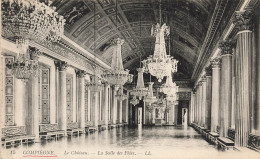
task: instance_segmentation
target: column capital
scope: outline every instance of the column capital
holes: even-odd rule
[[[250,10],[245,10],[243,11],[239,11],[235,12],[235,16],[233,20],[233,24],[239,29],[239,31],[249,30],[252,31],[253,27],[253,12]]]
[[[216,58],[211,59],[211,61],[210,61],[212,69],[216,68],[220,68],[220,66],[221,62],[220,57],[216,57]]]
[[[205,68],[206,76],[212,76],[212,65],[211,64]]]
[[[221,56],[226,55],[232,55],[234,46],[234,43],[235,45],[234,41],[230,40],[227,40],[219,42],[219,45],[218,46],[221,50]]]
[[[206,82],[206,74],[205,74],[201,76],[201,82]]]
[[[76,70],[76,73],[79,78],[84,78],[86,74],[87,74],[85,70]]]
[[[113,85],[114,89],[114,91],[118,91],[118,90],[120,86],[118,85]]]
[[[34,47],[29,46],[29,50],[28,48],[30,57],[31,60],[38,60],[40,55],[42,55],[42,52],[38,51],[40,50]]]
[[[107,82],[103,82],[105,88],[107,88],[110,84]]]
[[[66,70],[68,66],[67,62],[63,61],[55,60],[54,62],[56,67],[60,70],[58,71],[65,71]]]

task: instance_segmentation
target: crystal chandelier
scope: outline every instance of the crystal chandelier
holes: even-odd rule
[[[101,82],[101,78],[99,77],[98,76],[96,72],[97,72],[96,68],[97,67],[93,66],[94,71],[94,75],[92,75],[90,76],[90,80],[87,84],[87,85],[90,90],[90,91],[97,92],[101,91],[103,87],[102,83]]]
[[[97,57],[95,56],[94,57],[94,65],[92,65],[94,75],[90,76],[90,81],[91,82],[87,83],[87,85],[91,91],[96,92],[97,92],[101,91],[103,87],[101,82],[101,78],[97,75],[98,69],[95,62],[96,60],[95,58]],[[96,18],[95,14],[96,15],[95,13],[96,7],[94,2],[94,28],[93,26],[94,30],[94,46],[93,50],[94,56],[95,54],[96,44],[96,32],[95,27],[96,29],[95,25],[97,23],[95,23],[96,21],[95,16]]]
[[[31,77],[37,75],[38,69],[38,61],[31,58],[28,52],[29,40],[35,41],[39,42],[46,39],[53,41],[59,40],[64,31],[64,26],[65,20],[54,11],[56,9],[38,1],[24,0],[3,0],[1,8],[2,10],[2,36],[6,38],[12,39],[16,38],[16,44],[19,50],[18,58],[14,62],[7,65],[8,68],[12,69],[13,75],[17,78],[26,81]]]
[[[132,89],[134,90],[131,91],[131,95],[132,95],[136,96],[140,99],[145,96],[147,95],[148,91],[147,87],[146,89],[144,85],[143,75],[144,69],[142,68],[137,68],[138,73],[138,77],[136,87]]]
[[[102,78],[105,78],[109,84],[114,85],[118,85],[122,86],[123,85],[127,82],[131,82],[133,77],[133,75],[129,74],[129,70],[124,70],[122,62],[121,51],[121,46],[124,42],[124,40],[119,38],[115,38],[112,43],[114,46],[114,51],[112,57],[111,69],[110,71],[106,71],[103,75],[102,73]]]
[[[144,102],[148,103],[149,105],[157,101],[157,100],[156,96],[153,96],[153,86],[154,82],[148,82],[149,87],[148,91],[149,90],[148,94],[144,97]]]
[[[116,94],[117,100],[122,101],[126,99],[127,99],[127,94],[126,96],[123,92],[123,90],[122,85],[118,91],[118,92],[117,96]]]
[[[147,107],[146,105],[147,110],[151,113],[154,107],[153,106],[151,103],[148,103]]]
[[[139,101],[136,97],[137,96],[133,96],[133,97],[130,101],[131,104],[135,106],[136,105],[140,102]]]
[[[159,23],[158,22],[155,26],[153,25],[151,33],[152,36],[156,37],[154,53],[154,55],[150,55],[146,60],[143,60],[143,63],[146,71],[148,71],[151,75],[156,76],[159,82],[161,82],[164,76],[168,76],[172,73],[170,72],[176,72],[177,70],[177,65],[178,61],[169,55],[166,54],[165,41],[164,35],[168,35],[170,34],[170,30],[169,27],[164,24],[161,27]]]
[[[171,73],[168,77],[167,75],[166,82],[167,83],[162,84],[162,86],[160,88],[160,92],[162,92],[168,96],[168,97],[172,97],[173,99],[173,97],[177,98],[178,86],[177,87],[175,81],[173,84],[172,80],[172,76]]]

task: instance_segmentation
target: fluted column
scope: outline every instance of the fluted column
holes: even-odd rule
[[[119,123],[122,124],[122,112],[123,114],[122,106],[122,102],[124,101],[120,100],[119,103]]]
[[[108,108],[109,104],[108,101],[109,103],[108,97],[109,91],[108,93],[109,84],[105,83],[104,86],[104,94],[105,98],[103,99],[105,99],[104,104],[104,118],[106,129],[108,128],[108,117],[109,119]]]
[[[201,126],[205,127],[206,119],[206,90],[207,86],[206,88],[207,84],[206,81],[206,77],[207,76],[203,75],[202,80],[202,102],[201,106],[202,106],[201,112],[202,110],[201,116],[202,124]]]
[[[220,57],[219,59],[218,57],[212,60],[211,59],[212,73],[212,96],[211,113],[211,131],[213,132],[217,132],[217,128],[219,119],[219,105],[220,87]]]
[[[212,93],[212,69],[211,65],[209,66],[205,69],[206,73],[206,101],[205,114],[206,112],[205,117],[205,128],[210,130],[211,124],[211,109]]]
[[[231,124],[231,120],[232,114],[231,115],[232,101],[232,61],[233,43],[230,41],[224,41],[220,43],[219,42],[219,47],[221,50],[221,77],[220,96],[220,137],[227,137],[228,135],[228,129]]]
[[[93,115],[93,125],[96,129],[98,127],[99,115],[99,104],[98,106],[99,100],[99,91],[93,91],[93,98],[91,99],[94,99],[92,103],[93,113],[92,111]]]
[[[86,74],[87,73],[83,70],[78,70],[76,73],[78,77],[78,99],[79,97],[78,102],[78,119],[79,123],[78,123],[80,128],[85,128],[85,78],[84,78]]]
[[[236,110],[235,133],[235,145],[243,147],[248,145],[248,138],[250,131],[250,116],[249,118],[250,98],[251,70],[251,66],[252,44],[252,22],[253,24],[252,15],[252,11],[241,11],[236,13],[234,23],[239,30],[237,34],[236,55],[236,68],[235,72],[236,76]]]
[[[66,70],[68,66],[67,62],[63,61],[55,61],[56,68],[57,66],[59,70],[59,78],[60,82],[59,87],[59,94],[58,117],[58,124],[60,129],[65,131],[65,135],[66,134],[67,126],[66,106]]]
[[[199,87],[197,84],[196,89],[196,108],[195,112],[196,110],[195,117],[196,115],[195,121],[196,119],[196,124],[199,124]]]
[[[195,122],[196,112],[196,91],[195,88],[192,92],[192,100],[193,98],[192,107],[192,114],[191,123],[194,123]]]
[[[39,110],[39,88],[38,77],[34,77],[32,78],[31,79],[31,106],[30,106],[32,110],[32,114],[28,114],[28,116],[32,116],[32,134],[36,135],[35,136],[35,140],[36,142],[40,140],[39,135],[39,115],[40,117]],[[39,58],[39,54],[40,56],[41,54],[38,49],[34,48],[32,48],[31,47],[30,52],[31,59],[36,60],[40,59]]]
[[[203,124],[202,119],[203,121],[202,112],[202,82],[200,81],[198,85],[199,92],[198,95],[198,109],[199,107],[198,112],[199,125],[202,126],[203,126]]]
[[[128,115],[129,105],[129,97],[130,93],[128,89],[127,92],[127,96],[126,103],[125,108],[126,106],[125,111],[125,122],[128,123],[128,119],[129,113]]]
[[[119,88],[119,86],[118,85],[114,85],[113,92],[113,107],[111,108],[113,108],[112,112],[113,112],[112,124],[115,125],[116,125],[117,115],[117,99],[116,95]]]

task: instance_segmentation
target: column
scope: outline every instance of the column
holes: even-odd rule
[[[152,113],[152,124],[155,124],[155,108],[153,106]]]
[[[28,86],[28,82],[25,83],[25,82],[19,79],[15,78],[14,77],[15,83],[15,107],[14,105],[15,113],[15,125],[20,126],[25,126],[26,110],[25,108],[26,98],[28,99],[28,96],[25,95],[28,93],[26,90]]]
[[[227,137],[228,135],[228,129],[230,125],[231,127],[231,121],[232,113],[231,115],[232,99],[232,55],[233,49],[232,51],[233,45],[234,44],[230,41],[224,41],[219,43],[219,47],[221,50],[221,74],[220,97],[220,137]]]
[[[146,102],[143,102],[143,115],[144,113],[143,118],[143,125],[147,124],[146,123],[145,112],[146,114]]]
[[[1,131],[3,127],[4,127],[6,118],[6,112],[5,108],[6,110],[5,99],[5,93],[4,95],[5,91],[4,89],[6,86],[6,84],[4,84],[5,78],[4,80],[5,75],[5,71],[6,65],[5,67],[6,62],[5,64],[5,59],[2,53],[4,52],[1,52],[0,55],[0,83],[5,85],[2,85],[2,87],[0,87],[0,101],[3,101],[1,102],[0,103],[0,112],[2,112],[2,114],[0,118],[0,127]]]
[[[212,72],[212,96],[211,113],[211,131],[213,132],[217,132],[217,128],[219,121],[219,105],[220,87],[220,58],[217,57],[217,58],[211,60]]]
[[[206,71],[206,107],[205,114],[206,112],[205,119],[205,128],[209,130],[210,130],[211,124],[211,109],[212,93],[212,69],[211,65],[207,67],[205,71]]]
[[[78,77],[78,99],[79,97],[78,102],[78,122],[80,123],[78,123],[80,128],[85,128],[85,78],[84,78],[86,74],[86,71],[82,70],[78,70],[76,73]]]
[[[129,105],[129,101],[130,95],[129,97],[130,93],[128,89],[127,92],[127,97],[126,102],[125,115],[125,121],[128,125],[128,118],[129,114],[128,113]]]
[[[59,70],[59,77],[60,81],[59,86],[59,94],[58,117],[58,124],[60,129],[65,131],[65,134],[68,134],[66,133],[67,125],[66,106],[66,70],[68,66],[67,62],[63,61],[55,61],[56,68],[57,66]]]
[[[193,96],[194,100],[193,105],[193,118],[192,123],[195,123],[196,121],[196,89],[194,89],[193,92]]]
[[[39,135],[39,115],[40,117],[39,110],[39,86],[38,77],[34,77],[32,78],[31,79],[31,102],[32,114],[28,114],[28,116],[32,116],[32,122],[31,120],[32,128],[32,134],[35,135],[35,142],[39,141],[40,140]],[[39,60],[38,59],[41,54],[38,49],[32,48],[31,47],[30,52],[31,59],[35,60]]]
[[[248,144],[248,138],[250,131],[250,119],[249,115],[250,101],[250,91],[251,77],[250,79],[251,73],[251,65],[252,43],[252,22],[253,24],[252,15],[252,11],[241,11],[236,13],[235,18],[233,22],[239,30],[237,34],[236,57],[236,68],[235,72],[236,76],[236,81],[235,85],[236,89],[236,105],[235,138],[235,145],[240,147],[246,147]]]
[[[113,114],[112,119],[112,124],[115,125],[116,125],[117,115],[117,99],[116,95],[119,88],[119,86],[118,85],[114,85],[113,92],[113,108],[112,106],[113,111],[112,109]]]
[[[99,105],[98,107],[99,99],[99,91],[95,91],[95,93],[93,90],[94,101],[92,102],[93,114],[93,120],[94,118],[93,122],[93,126],[96,128],[98,127],[99,115]]]
[[[202,102],[201,107],[202,105],[201,113],[202,111],[201,116],[202,124],[201,126],[205,127],[206,119],[206,77],[204,74],[202,77],[202,100],[201,104]]]
[[[122,106],[122,102],[124,101],[120,100],[119,103],[119,124],[122,124],[122,112],[123,114]]]
[[[202,111],[203,113],[202,106],[202,101],[203,93],[202,89],[203,91],[202,86],[202,82],[200,81],[198,85],[199,85],[198,88],[199,86],[199,91],[198,96],[199,100],[198,105],[198,109],[199,107],[198,111],[199,125],[202,126],[203,126],[203,122]]]
[[[104,101],[105,99],[104,104],[104,116],[105,126],[107,130],[108,128],[108,117],[109,119],[108,108],[109,104],[107,103],[109,102],[108,97],[109,92],[108,91],[109,85],[110,84],[106,83],[104,85],[104,97],[105,95]]]

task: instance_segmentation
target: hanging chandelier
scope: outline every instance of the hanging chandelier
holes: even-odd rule
[[[105,78],[109,84],[114,85],[118,85],[122,86],[123,85],[127,82],[131,82],[133,78],[133,75],[129,74],[129,70],[123,68],[121,53],[121,46],[124,42],[124,40],[119,38],[117,38],[113,40],[112,45],[114,45],[114,51],[112,57],[111,69],[110,71],[106,71],[103,75],[102,73],[102,78]]]
[[[116,94],[117,100],[122,101],[127,99],[127,95],[124,94],[123,91],[122,85],[118,91],[118,92],[117,96]]]
[[[173,72],[177,72],[177,65],[178,61],[169,55],[166,54],[165,41],[164,35],[168,35],[170,34],[170,30],[169,27],[164,24],[161,27],[159,23],[158,22],[155,26],[153,25],[151,33],[152,36],[156,37],[155,45],[154,54],[149,56],[147,59],[142,61],[144,65],[146,71],[147,71],[152,75],[157,77],[159,83],[160,82],[161,82],[164,76],[168,76]]]
[[[172,76],[171,73],[168,77],[167,75],[166,82],[167,83],[162,84],[162,86],[160,88],[160,92],[162,92],[168,96],[168,97],[172,97],[173,99],[173,97],[177,98],[178,87],[175,82],[173,84],[172,80]]]
[[[144,98],[144,102],[148,103],[149,105],[157,101],[157,100],[156,96],[153,96],[153,86],[154,82],[148,82],[149,87],[148,91],[149,90],[147,94]]]
[[[87,84],[87,85],[90,90],[90,91],[97,92],[101,91],[103,87],[102,82],[101,84],[101,79],[97,74],[97,70],[95,66],[93,66],[94,73],[95,74],[90,76],[90,80]]]
[[[96,60],[96,56],[95,56],[94,57],[94,65],[92,65],[93,70],[93,74],[94,75],[90,76],[90,81],[87,85],[91,91],[96,92],[97,92],[101,91],[103,87],[101,82],[101,78],[98,75],[98,69],[95,62]],[[95,18],[96,12],[95,13],[96,9],[95,6],[96,8],[95,2],[93,2],[94,4],[94,28],[93,26],[94,32],[94,46],[93,50],[94,56],[95,54],[96,44],[96,31],[95,27],[96,28],[95,24],[96,20]]]
[[[60,37],[64,32],[64,25],[65,21],[63,17],[59,16],[57,12],[55,12],[55,8],[45,4],[38,1],[24,0],[3,0],[1,8],[2,10],[2,35],[3,37],[16,40],[16,44],[19,51],[17,59],[12,63],[10,63],[6,66],[11,69],[13,74],[16,78],[28,81],[29,78],[38,74],[38,61],[31,58],[28,49],[30,40],[33,41],[40,42],[46,39],[50,40],[54,42],[60,39]]]
[[[135,106],[136,105],[140,102],[139,101],[136,97],[137,96],[133,96],[133,97],[130,101],[131,104]]]
[[[148,89],[144,86],[144,82],[143,77],[144,68],[137,68],[138,73],[138,77],[136,87],[134,88],[133,89],[130,93],[132,93],[130,94],[136,96],[140,99],[145,96],[147,95],[148,91]]]
[[[124,71],[122,60],[121,51],[122,50],[121,47],[124,42],[124,40],[119,38],[115,38],[111,43],[114,49],[112,57],[111,70],[105,72],[101,77],[106,79],[109,84],[114,85],[118,85],[122,86],[123,85],[127,82],[132,82],[133,76],[134,75],[129,74],[129,70],[125,69]],[[116,0],[116,27],[118,31],[117,25],[118,19],[118,10],[117,6],[118,4],[118,0]]]
[[[153,106],[151,103],[148,103],[148,105],[146,107],[147,110],[151,113],[154,107]]]

